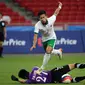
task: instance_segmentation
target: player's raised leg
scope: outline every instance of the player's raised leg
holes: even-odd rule
[[[55,42],[50,42],[54,45],[52,45],[53,51],[52,49],[51,54],[58,55],[60,60],[61,58],[62,60],[62,48],[56,49],[54,49],[56,42],[56,40],[53,41]]]
[[[51,54],[59,54],[60,56],[61,57],[62,57],[62,53],[60,49],[56,50],[58,49],[53,49],[55,45],[55,39],[51,39],[53,40],[49,40],[45,42],[43,42],[43,45],[44,49],[46,52],[44,56],[43,61],[41,68],[41,69],[45,69],[44,68],[48,62],[50,58]]]
[[[61,58],[62,60],[62,48],[58,49],[54,49],[52,50],[52,54],[58,55],[60,60]]]

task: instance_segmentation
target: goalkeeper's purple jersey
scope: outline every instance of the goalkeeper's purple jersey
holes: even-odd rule
[[[37,83],[51,83],[52,79],[51,78],[51,72],[49,71],[43,71],[39,74],[41,75],[35,74],[36,69],[37,71],[38,69],[38,67],[34,67],[32,71],[29,75],[29,79],[25,82],[29,84],[32,83],[36,84]]]

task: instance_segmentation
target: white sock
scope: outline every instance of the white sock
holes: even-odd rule
[[[52,54],[60,54],[60,50],[53,49],[52,52]]]
[[[43,60],[43,63],[41,67],[40,68],[40,69],[44,69],[50,58],[50,54],[45,53]]]

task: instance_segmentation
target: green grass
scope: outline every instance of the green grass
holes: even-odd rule
[[[0,85],[21,85],[20,83],[12,81],[10,78],[11,75],[13,74],[17,76],[18,71],[22,68],[26,68],[24,69],[31,71],[32,67],[36,66],[40,66],[42,64],[43,56],[44,55],[34,55],[36,54],[32,55],[34,54],[30,55],[29,54],[27,55],[4,55],[4,58],[0,58]],[[80,54],[64,54],[63,57],[65,57],[61,60],[59,60],[57,56],[52,56],[51,59],[48,64],[46,69],[48,70],[53,68],[57,66],[60,66],[71,63],[77,63],[75,62],[81,63],[85,63],[85,54],[84,54],[78,53]],[[70,73],[73,77],[76,76],[80,76],[85,75],[85,69],[76,69],[70,72]],[[78,83],[70,84],[68,85],[85,85],[85,80],[83,81]],[[56,84],[58,85],[67,85],[67,84]],[[50,84],[51,85],[57,85],[55,84]],[[46,85],[50,85],[48,84],[46,84]],[[33,83],[32,85],[34,85]],[[42,83],[41,85],[43,85]]]

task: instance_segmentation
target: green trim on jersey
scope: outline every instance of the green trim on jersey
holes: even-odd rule
[[[45,42],[43,42],[43,46],[45,51],[46,51],[47,46],[51,46],[53,49],[55,45],[55,39],[50,39],[52,40],[49,40]]]

